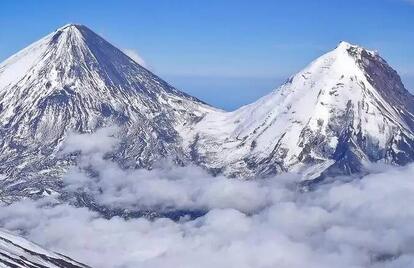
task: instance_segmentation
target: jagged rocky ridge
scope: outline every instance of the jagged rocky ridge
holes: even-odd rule
[[[60,178],[68,166],[76,161],[76,155],[62,155],[59,150],[69,132],[89,133],[105,126],[118,125],[121,145],[110,157],[126,168],[149,168],[160,159],[169,157],[179,164],[195,163],[216,174],[246,178],[271,175],[290,171],[302,173],[305,181],[329,175],[361,173],[369,163],[381,161],[402,166],[414,159],[414,98],[404,87],[398,75],[377,53],[343,42],[334,50],[317,59],[270,94],[233,112],[225,112],[210,106],[174,88],[135,62],[119,50],[84,26],[71,24],[61,28],[8,59],[0,65],[0,164],[2,200],[8,202],[23,196],[49,194],[61,188]]]
[[[0,267],[24,268],[37,268],[41,267],[58,268],[85,268],[90,267],[73,260],[63,255],[46,250],[37,245],[30,242],[20,237],[16,236],[4,231],[0,230]]]

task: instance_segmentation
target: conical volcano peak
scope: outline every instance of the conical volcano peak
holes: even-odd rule
[[[347,49],[352,46],[356,46],[354,45],[353,45],[350,43],[346,41],[340,41],[338,45],[337,44],[337,48],[343,48]]]
[[[75,44],[75,41],[79,43],[79,42],[83,43],[84,41],[83,35],[81,31],[80,30],[80,26],[78,26],[74,24],[68,24],[58,29],[50,35],[45,38],[51,37],[50,38],[50,44],[52,45],[56,43],[62,42],[64,43],[59,45],[62,48],[68,47],[65,45],[71,44]]]
[[[59,28],[53,33],[51,34],[54,35],[64,33],[76,32],[82,35],[92,35],[99,36],[97,37],[104,39],[101,37],[88,27],[82,24],[74,23],[69,23]]]
[[[311,77],[319,81],[324,77],[329,80],[338,79],[341,77],[353,77],[357,76],[361,77],[366,75],[368,73],[367,68],[370,65],[377,65],[378,68],[385,69],[390,68],[384,59],[382,59],[377,52],[366,49],[364,47],[350,43],[342,40],[336,47],[336,48],[324,54],[312,62],[295,76],[298,78],[308,81],[312,80]]]
[[[60,30],[75,28],[86,27],[86,26],[81,24],[75,23],[69,23],[57,29]]]
[[[354,48],[358,48],[364,50],[368,50],[366,49],[362,46],[346,41],[340,41],[337,46],[336,49],[349,50],[347,49]]]
[[[336,79],[340,79],[340,77],[345,76],[349,77],[362,74],[361,69],[358,64],[358,60],[361,59],[362,54],[372,55],[368,52],[364,53],[365,49],[359,46],[354,45],[344,41],[341,41],[336,48],[324,54],[313,61],[290,79],[287,81],[300,80],[299,83],[306,83],[312,81],[320,81],[326,79],[331,80]]]
[[[341,42],[335,49],[321,56],[292,77],[280,87],[252,104],[243,107],[227,116],[223,122],[237,122],[231,135],[236,142],[239,137],[244,137],[242,141],[232,149],[226,149],[229,153],[219,152],[227,157],[223,160],[219,154],[214,163],[225,163],[214,167],[221,168],[233,168],[232,163],[238,162],[238,156],[249,150],[252,156],[249,160],[249,168],[260,170],[259,173],[281,172],[285,170],[296,170],[304,173],[306,178],[317,178],[325,169],[329,175],[344,172],[350,173],[362,171],[364,163],[380,161],[403,164],[414,160],[412,149],[414,145],[414,97],[405,90],[397,73],[380,57],[373,52],[347,42]],[[223,145],[230,139],[225,134],[230,132],[227,127],[226,133],[212,134],[213,138],[209,137],[207,141],[223,139]],[[207,123],[199,129],[208,129]],[[215,121],[211,116],[207,122]],[[263,163],[275,163],[268,166]],[[264,160],[260,159],[263,154]]]
[[[337,46],[335,50],[334,51],[341,53],[346,53],[354,57],[355,58],[361,58],[361,55],[364,54],[368,54],[372,56],[379,56],[377,51],[374,51],[370,50],[358,45],[352,44],[346,41],[341,41]]]
[[[91,30],[85,26],[80,24],[68,24],[61,27],[34,44],[28,53],[18,53],[16,58],[21,58],[26,55],[28,56],[35,55],[32,51],[36,51],[38,56],[33,61],[33,65],[28,67],[33,73],[42,74],[41,76],[51,84],[59,87],[75,83],[91,83],[91,75],[95,83],[102,83],[102,85],[121,88],[121,86],[129,84],[129,88],[139,87],[136,85],[132,86],[131,83],[137,81],[138,76],[151,76],[155,79],[157,78],[151,74],[141,66],[137,64],[120,50]],[[39,76],[31,75],[32,80]],[[26,75],[26,70],[21,75]]]
[[[179,97],[183,97],[192,101],[199,101],[173,88],[167,83],[134,61],[119,49],[84,25],[78,24],[67,24],[53,32],[14,55],[0,65],[0,90],[6,87],[12,89],[17,83],[26,85],[33,84],[39,84],[39,91],[30,94],[37,94],[50,92],[64,88],[70,88],[74,92],[82,92],[82,94],[95,95],[97,91],[102,92],[122,92],[127,95],[140,93],[151,99],[158,98],[157,94],[172,94]]]
[[[95,34],[92,30],[85,25],[76,23],[69,23],[61,27],[56,29],[54,33],[51,34],[54,34],[64,32],[69,32],[73,31],[86,32],[94,33]]]
[[[21,157],[23,153],[37,159],[36,163],[53,163],[46,160],[62,143],[68,132],[92,132],[102,127],[115,125],[120,127],[118,134],[122,140],[128,140],[124,151],[119,153],[123,156],[122,166],[149,166],[159,158],[169,156],[185,161],[186,157],[180,145],[181,139],[179,132],[184,125],[189,125],[199,121],[205,113],[214,109],[194,98],[178,90],[134,61],[113,45],[83,25],[69,24],[60,28],[11,57],[0,65],[0,173],[10,164],[18,166],[17,162],[28,163],[30,159]],[[54,166],[60,160],[53,158]],[[8,162],[2,160],[7,156]],[[4,152],[9,151],[13,156]],[[26,172],[21,170],[15,172]]]
[[[108,52],[115,51],[120,51],[118,49],[85,25],[73,23],[69,23],[57,29],[53,32],[47,36],[42,39],[50,41],[50,45],[62,43],[59,45],[61,49],[68,48],[75,46],[85,46],[92,51],[93,48],[98,46],[103,47],[103,46],[112,47],[106,51]]]

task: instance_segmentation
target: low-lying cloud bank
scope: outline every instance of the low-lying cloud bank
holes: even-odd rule
[[[268,206],[291,193],[285,189],[289,186],[295,188],[296,176],[292,174],[281,176],[276,180],[267,180],[245,181],[238,179],[228,179],[222,176],[213,177],[204,170],[195,166],[180,167],[168,161],[158,163],[157,167],[150,171],[144,169],[136,170],[125,170],[112,161],[105,159],[106,155],[116,149],[118,140],[112,136],[116,135],[117,128],[104,128],[92,134],[74,134],[69,137],[63,149],[63,153],[81,152],[81,158],[78,165],[71,168],[63,179],[67,191],[77,192],[82,191],[93,197],[96,203],[115,209],[168,211],[173,210],[204,210],[231,208],[238,210],[244,213],[254,213]],[[278,186],[283,183],[283,187]]]
[[[414,164],[401,168],[377,166],[375,172],[361,179],[324,185],[311,192],[301,193],[294,187],[295,175],[291,174],[265,180],[243,181],[210,176],[196,167],[177,167],[167,164],[152,171],[125,171],[103,158],[104,154],[116,146],[116,142],[108,136],[114,130],[103,130],[98,138],[93,138],[95,145],[77,146],[85,140],[76,135],[68,141],[67,152],[78,150],[82,151],[83,162],[69,172],[65,179],[67,190],[84,189],[95,197],[99,203],[114,207],[207,210],[208,214],[193,220],[183,218],[179,221],[162,218],[151,221],[143,218],[126,220],[118,217],[107,219],[85,208],[77,208],[51,200],[26,200],[0,208],[0,226],[21,233],[28,238],[42,245],[75,258],[96,267],[237,267],[241,268],[296,267],[414,267],[414,184]],[[90,177],[83,171],[86,166],[99,170],[99,176]]]

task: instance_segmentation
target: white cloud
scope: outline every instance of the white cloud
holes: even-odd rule
[[[411,267],[414,263],[414,231],[412,227],[414,220],[414,210],[410,208],[414,201],[414,181],[410,178],[414,170],[414,164],[405,168],[392,168],[350,183],[340,183],[323,186],[315,192],[299,193],[284,182],[278,182],[278,177],[274,178],[275,183],[268,181],[266,185],[270,191],[286,193],[276,198],[270,195],[258,195],[256,198],[268,204],[265,209],[247,213],[237,210],[245,205],[227,203],[227,209],[213,208],[204,216],[197,219],[177,222],[167,219],[159,219],[152,221],[144,219],[135,219],[125,220],[120,218],[104,219],[97,214],[84,208],[77,208],[63,204],[50,205],[46,200],[34,201],[26,200],[1,208],[0,220],[1,226],[13,231],[24,230],[26,236],[42,245],[69,255],[96,267],[252,267],[319,267]],[[237,200],[237,192],[232,192],[228,198]],[[259,182],[254,186],[250,193],[256,193],[255,187],[259,187]]]
[[[63,178],[68,190],[82,190],[93,196],[98,203],[114,208],[120,208],[140,210],[148,209],[161,211],[172,210],[205,210],[217,208],[234,208],[243,212],[250,213],[264,208],[271,200],[283,197],[286,192],[281,189],[267,187],[272,182],[265,180],[257,182],[252,181],[230,180],[220,176],[212,177],[198,167],[172,167],[168,165],[149,171],[145,170],[127,171],[122,170],[115,164],[108,161],[97,161],[95,157],[85,158],[82,162],[82,166],[93,167],[100,175],[92,178],[78,166],[74,168]]]
[[[145,61],[135,49],[125,48],[121,50],[123,51],[123,52],[137,63],[142,66],[146,68],[148,68],[146,61]]]
[[[167,161],[150,171],[144,169],[138,170],[124,170],[115,163],[104,159],[104,156],[118,145],[118,141],[114,136],[117,130],[116,128],[105,128],[91,134],[72,134],[68,136],[63,147],[63,153],[78,151],[82,153],[77,166],[71,168],[68,173],[64,176],[63,181],[68,191],[83,191],[94,197],[96,202],[107,207],[140,210],[197,210],[205,210],[217,208],[233,208],[247,213],[256,211],[268,205],[269,200],[279,198],[284,195],[284,191],[268,187],[269,181],[265,180],[256,181],[229,180],[222,176],[212,177],[205,171],[195,166],[179,167]],[[92,178],[88,176],[92,167],[99,175]],[[285,180],[289,180],[290,176],[285,176]]]
[[[70,133],[65,140],[64,146],[62,152],[65,153],[69,153],[78,151],[85,155],[96,154],[102,155],[111,151],[116,147],[119,141],[115,136],[119,128],[113,127],[105,127],[107,128],[102,128],[92,133],[79,134],[77,133]]]
[[[314,191],[302,193],[297,191],[294,182],[297,178],[292,174],[265,180],[243,181],[221,177],[212,177],[196,167],[175,167],[167,163],[152,171],[124,171],[109,161],[90,156],[99,154],[97,148],[85,146],[83,153],[85,163],[72,169],[65,179],[69,189],[83,188],[95,197],[98,203],[116,207],[143,208],[208,209],[208,214],[193,220],[185,219],[176,222],[163,218],[150,221],[144,218],[127,220],[116,217],[105,219],[85,208],[78,208],[45,199],[35,201],[25,200],[0,208],[0,226],[19,233],[44,246],[63,253],[96,267],[147,267],[151,268],[170,267],[213,267],[266,268],[271,267],[294,268],[369,267],[373,268],[396,267],[414,267],[414,208],[414,181],[412,177],[414,165],[401,168],[378,165],[372,168],[373,173],[359,180],[345,180],[321,186]],[[90,179],[83,171],[84,166],[92,167],[99,171],[99,176]],[[78,136],[70,145],[74,149],[83,144],[82,137],[92,140],[93,136]],[[105,130],[99,134],[100,140],[104,140],[106,135],[112,138],[113,132]],[[103,153],[111,148],[103,145]]]

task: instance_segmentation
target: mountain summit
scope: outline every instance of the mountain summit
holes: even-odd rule
[[[399,76],[377,53],[342,41],[334,50],[320,57],[268,95],[233,112],[225,112],[214,108],[176,89],[134,61],[118,49],[83,25],[69,24],[59,29],[14,55],[0,65],[0,173],[6,178],[0,181],[6,201],[51,190],[60,191],[60,178],[70,164],[76,162],[76,156],[62,157],[59,151],[67,135],[72,132],[90,133],[106,126],[118,125],[121,145],[110,157],[126,168],[150,168],[157,160],[168,157],[180,164],[195,163],[214,173],[222,173],[229,176],[244,177],[267,176],[283,172],[300,172],[306,181],[331,175],[363,172],[369,163],[379,161],[399,165],[403,165],[414,160],[414,98],[404,87]]]
[[[200,133],[197,142],[203,144],[200,154],[208,158],[208,166],[222,169],[229,174],[271,174],[289,171],[303,172],[305,179],[312,179],[324,174],[331,175],[361,172],[368,163],[380,161],[400,165],[404,165],[414,159],[414,116],[414,98],[404,87],[398,74],[375,52],[342,41],[334,50],[318,58],[276,90],[255,102],[230,113],[213,112],[207,115],[206,119],[197,125]],[[213,153],[210,148],[220,148]]]
[[[83,25],[70,24],[59,29],[12,56],[0,65],[0,172],[8,178],[2,181],[3,189],[8,189],[13,192],[33,192],[32,187],[46,187],[56,188],[57,180],[50,177],[60,177],[68,164],[68,159],[61,159],[57,156],[62,143],[69,132],[89,133],[106,126],[116,125],[120,127],[119,138],[123,140],[122,147],[115,153],[114,158],[125,167],[149,167],[159,158],[170,157],[179,162],[187,161],[181,146],[181,134],[177,132],[183,125],[200,120],[206,113],[215,109],[176,89],[134,61],[118,49]]]

